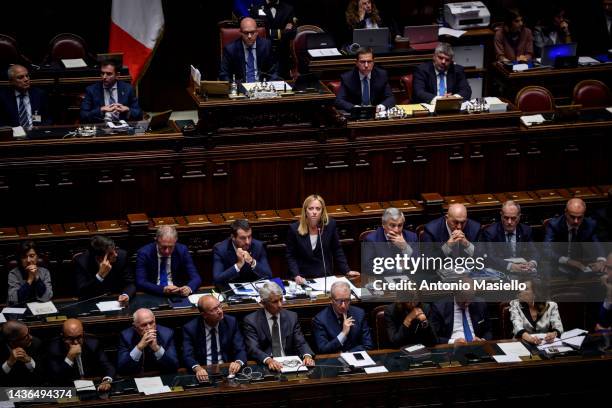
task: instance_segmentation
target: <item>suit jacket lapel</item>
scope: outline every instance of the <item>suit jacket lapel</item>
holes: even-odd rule
[[[263,308],[259,312],[258,316],[259,322],[260,327],[263,331],[267,340],[271,343],[271,338],[270,327],[268,324],[267,317],[265,312]]]
[[[278,315],[281,316],[281,324],[280,322],[281,335],[280,333],[282,348],[286,355],[290,353],[287,351],[286,342],[287,337],[289,336],[291,332],[288,315],[284,310],[281,310],[281,313]]]

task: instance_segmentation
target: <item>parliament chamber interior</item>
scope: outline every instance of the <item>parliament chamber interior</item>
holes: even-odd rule
[[[501,406],[556,403],[610,403],[609,376],[612,366],[612,0],[500,0],[461,2],[438,0],[103,0],[96,2],[67,1],[35,4],[4,3],[0,22],[0,406],[127,406],[304,407],[355,404],[366,407]]]

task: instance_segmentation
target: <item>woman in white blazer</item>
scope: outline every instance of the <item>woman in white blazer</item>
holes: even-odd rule
[[[547,342],[551,342],[563,332],[563,327],[557,304],[551,301],[543,301],[538,294],[538,289],[537,284],[532,279],[525,282],[527,286],[524,291],[519,292],[518,299],[510,301],[510,316],[513,326],[513,334],[517,339],[521,339],[532,344],[539,344],[543,341]],[[537,333],[542,333],[546,335],[543,340],[539,337],[533,335]]]

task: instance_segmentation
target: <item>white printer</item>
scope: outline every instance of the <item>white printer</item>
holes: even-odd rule
[[[472,1],[470,2],[462,2],[448,3],[444,5],[444,16],[446,21],[453,29],[464,30],[469,28],[482,27],[487,27],[490,23],[490,13],[486,6],[481,1]]]

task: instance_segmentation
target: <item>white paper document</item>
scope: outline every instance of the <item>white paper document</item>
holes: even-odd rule
[[[600,61],[597,60],[589,56],[579,56],[578,61],[579,64],[582,65],[589,65],[600,64]]]
[[[83,68],[88,66],[82,58],[77,58],[75,59],[62,59],[61,61],[65,67],[66,68]]]
[[[360,352],[346,353],[341,353],[340,357],[344,360],[344,362],[350,366],[359,367],[375,366],[376,364],[369,355],[366,351],[358,351]]]
[[[439,36],[444,35],[448,35],[457,38],[461,37],[461,36],[467,32],[468,31],[463,30],[459,30],[453,29],[446,27],[440,27],[438,33]]]
[[[522,123],[526,126],[531,126],[531,125],[544,123],[547,120],[540,114],[536,114],[534,115],[529,115],[521,116],[520,118]]]
[[[282,373],[293,373],[305,371],[308,371],[308,368],[304,365],[302,360],[297,356],[286,356],[284,357],[274,357],[274,361],[275,360],[283,365],[283,367],[281,370]]]
[[[567,339],[571,337],[574,337],[579,336],[584,337],[583,335],[589,334],[587,333],[589,332],[583,329],[576,328],[571,330],[563,332],[561,335],[561,340]]]
[[[25,131],[22,126],[18,126],[16,127],[12,127],[13,135],[14,138],[22,138],[27,136],[26,132]]]
[[[4,315],[0,313],[0,323],[5,323],[7,321]]]
[[[514,263],[528,263],[526,262],[528,261],[523,258],[508,258],[504,259],[505,262]]]
[[[529,350],[520,342],[516,341],[518,342],[498,343],[497,345],[504,353],[507,356],[530,356],[531,354]]]
[[[149,395],[163,393],[172,391],[168,386],[163,385],[161,378],[159,376],[155,377],[134,378],[138,391],[144,393],[145,395]]]
[[[342,55],[338,50],[337,48],[326,48],[322,49],[309,49],[308,52],[311,57],[319,57],[336,56],[340,56]]]
[[[524,63],[520,63],[522,64],[515,64],[512,66],[512,70],[515,72],[519,72],[524,71],[529,69],[529,65]]]
[[[373,367],[366,367],[365,366],[364,371],[368,374],[387,373],[388,371],[386,367],[384,366],[375,366]]]
[[[96,391],[96,388],[93,381],[89,380],[74,380],[74,387],[76,388],[77,392],[84,391]]]
[[[9,307],[5,307],[2,311],[1,313],[4,314],[24,314],[27,309],[28,308]]]
[[[201,74],[199,70],[192,65],[190,65],[190,71],[192,80],[194,83],[196,87],[200,87],[201,81]]]
[[[494,355],[493,358],[497,363],[505,363],[520,362],[522,361],[519,356],[515,355]]]
[[[29,308],[33,315],[41,315],[57,313],[58,312],[53,302],[50,301],[46,302],[35,302],[27,303],[28,308]]]
[[[96,303],[96,305],[100,311],[104,312],[109,311],[117,311],[122,309],[122,308],[121,304],[117,301],[103,301],[105,302],[100,302]]]
[[[318,291],[324,291],[326,287],[328,293],[333,283],[337,281],[342,281],[348,283],[352,291],[356,291],[357,288],[345,277],[328,276],[327,279],[323,277],[311,279],[307,279],[306,285],[310,286],[313,290]]]
[[[256,289],[255,285],[254,285],[250,283],[229,283],[230,288],[234,291],[235,294],[239,295],[252,296],[256,296],[258,295],[258,291]]]

